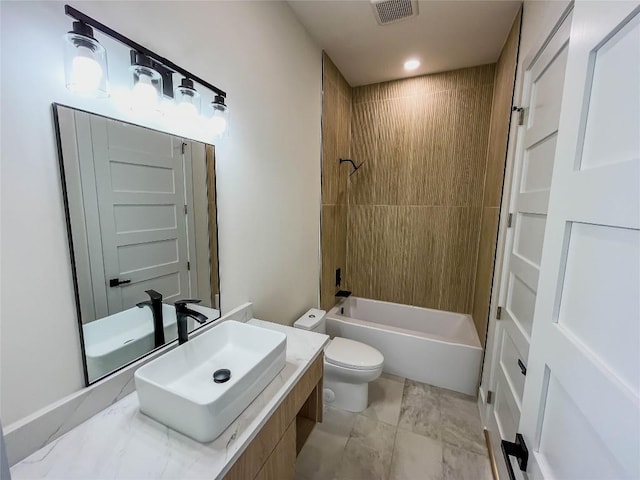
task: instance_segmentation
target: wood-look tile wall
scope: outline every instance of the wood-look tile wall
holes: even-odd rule
[[[484,343],[494,258],[520,20],[518,15],[497,65],[489,65],[354,88],[350,87],[328,56],[324,55],[323,86],[322,233],[321,308],[328,309],[335,304],[335,269],[342,268],[343,287],[359,296],[445,310],[472,313],[480,338]],[[366,163],[351,177],[351,166],[337,163],[340,157]]]
[[[323,103],[322,126],[322,196],[321,219],[321,247],[322,257],[321,280],[321,308],[329,310],[335,303],[334,293],[339,289],[335,283],[335,269],[341,268],[343,281],[341,288],[346,288],[347,275],[346,268],[346,250],[347,232],[348,178],[349,170],[347,164],[339,165],[338,158],[350,158],[351,124],[351,111],[352,89],[327,55],[323,53]]]
[[[217,216],[217,209],[216,200],[217,196],[216,189],[215,164],[215,147],[211,145],[207,145],[205,150],[206,154],[207,186],[208,208],[209,220],[209,241],[210,263],[210,273],[211,305],[215,307],[215,303],[216,295],[220,295],[219,276],[218,247]]]
[[[356,163],[366,162],[349,180],[348,190],[347,255],[348,284],[354,295],[444,310],[471,313],[484,190],[495,64],[360,87],[353,89],[351,155]]]
[[[490,299],[494,268],[499,214],[511,114],[512,98],[516,72],[521,16],[520,12],[515,19],[496,66],[495,89],[492,107],[492,117],[488,145],[486,177],[482,209],[482,222],[480,230],[480,244],[475,279],[475,290],[472,309],[472,316],[482,344],[484,347],[488,320]]]

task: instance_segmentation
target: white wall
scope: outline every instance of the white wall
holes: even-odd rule
[[[222,308],[225,312],[244,301],[253,301],[256,317],[289,324],[308,307],[318,305],[319,249],[321,74],[321,54],[284,2],[75,2],[70,4],[226,90],[231,113],[231,136],[217,148],[217,171]],[[83,387],[81,360],[55,140],[51,114],[52,101],[107,115],[133,121],[107,101],[75,98],[64,88],[62,35],[72,26],[60,2],[1,2],[1,153],[0,416],[6,426]],[[116,86],[126,83],[127,50],[97,36],[108,49],[111,81]],[[152,120],[136,122],[156,126]]]

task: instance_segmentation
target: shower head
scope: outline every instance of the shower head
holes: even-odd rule
[[[352,165],[354,170],[350,173],[350,176],[354,174],[365,162],[364,160],[360,165],[357,165],[357,167],[353,160],[349,159],[339,159],[339,163],[341,164],[346,162],[351,164]]]

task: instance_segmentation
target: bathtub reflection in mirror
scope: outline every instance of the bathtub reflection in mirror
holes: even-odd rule
[[[220,317],[215,174],[215,162],[213,146],[64,106],[53,105],[60,157],[60,166],[67,220],[78,317],[87,385],[177,338],[176,314],[172,303],[181,299],[200,299],[200,304],[189,306],[202,312],[211,321]],[[190,322],[189,331],[197,327]]]

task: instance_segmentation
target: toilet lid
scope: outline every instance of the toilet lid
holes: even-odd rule
[[[335,337],[324,350],[326,362],[336,365],[359,370],[369,370],[378,368],[382,366],[384,361],[384,356],[376,349],[363,343],[343,338]]]

